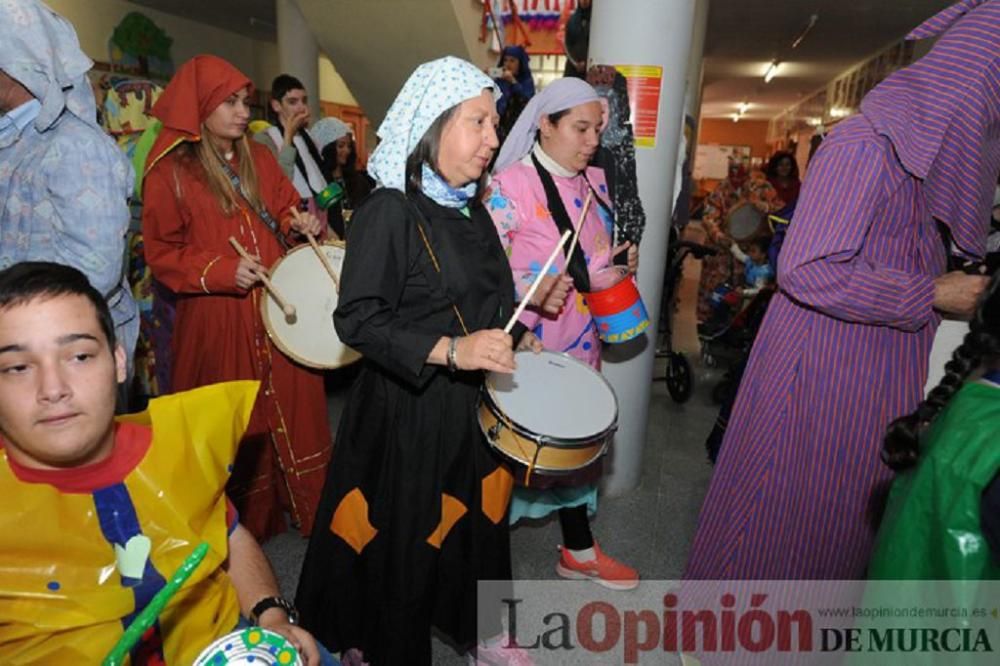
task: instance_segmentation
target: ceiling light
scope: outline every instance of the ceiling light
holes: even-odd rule
[[[779,65],[780,64],[778,60],[773,60],[769,65],[767,69],[764,74],[764,82],[769,83],[773,79],[777,72]]]
[[[806,36],[815,26],[819,18],[818,14],[812,14],[803,30],[794,40],[791,45],[791,49],[797,48]]]
[[[741,116],[745,114],[748,110],[750,106],[749,102],[743,101],[745,102],[740,103],[738,107],[738,112]]]

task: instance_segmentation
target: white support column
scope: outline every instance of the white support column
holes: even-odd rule
[[[319,105],[319,49],[311,28],[303,16],[296,0],[276,0],[277,20],[277,37],[280,68],[282,73],[290,74],[302,82],[308,95],[313,120],[320,118]],[[261,85],[271,86],[269,80]]]
[[[694,20],[692,32],[692,39],[686,78],[687,84],[685,113],[693,118],[697,128],[700,116],[703,74],[703,58],[709,11],[710,0],[694,0],[695,4]]]
[[[641,472],[643,447],[645,443],[655,349],[656,324],[658,320],[673,199],[673,187],[684,102],[685,88],[695,11],[695,0],[594,0],[589,52],[591,63],[614,65],[649,65],[663,67],[658,109],[655,144],[652,148],[637,147],[638,190],[648,217],[640,249],[639,288],[652,321],[646,335],[624,344],[605,346],[603,372],[615,389],[619,402],[619,427],[604,483],[605,491],[611,495],[623,494],[637,486]]]

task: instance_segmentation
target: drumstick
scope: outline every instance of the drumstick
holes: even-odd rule
[[[563,247],[570,236],[570,231],[566,230],[557,244],[521,302],[504,328],[504,332],[509,334],[513,326],[533,296],[539,285],[553,263],[556,257]]]
[[[591,203],[593,193],[591,189],[588,193],[586,198],[577,224],[574,233],[569,249],[566,255],[567,258],[563,268],[560,272],[560,275],[564,274],[568,267],[571,258],[576,247],[579,235],[581,229]]]
[[[317,255],[322,264],[334,283],[336,291],[339,295],[340,287],[339,279],[334,268],[312,234],[306,232],[305,235],[312,248]],[[301,219],[299,210],[293,206],[290,209],[293,215],[297,220]]]
[[[296,313],[295,307],[286,301],[267,276],[266,274],[260,273],[259,276],[261,281],[279,306],[286,318],[290,318],[295,317]],[[234,237],[230,236],[229,242],[241,257],[249,261],[256,261]]]
[[[202,542],[194,550],[182,563],[180,567],[173,573],[167,583],[135,618],[122,635],[111,651],[102,662],[102,666],[119,666],[123,664],[130,651],[139,641],[143,635],[155,622],[169,601],[200,564],[208,552],[209,548],[208,543]]]
[[[307,233],[306,237],[312,248],[317,255],[322,264],[334,283],[336,291],[339,295],[340,287],[339,279],[332,264],[330,263],[329,259],[320,246],[312,234]]]

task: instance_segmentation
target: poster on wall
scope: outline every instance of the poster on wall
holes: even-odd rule
[[[695,180],[708,179],[722,180],[727,177],[730,160],[737,160],[749,164],[751,153],[751,146],[704,144],[700,144],[696,147],[693,174]]]
[[[631,118],[634,131],[636,148],[655,148],[658,123],[659,102],[662,84],[662,67],[651,65],[617,65],[616,69],[626,77],[630,104]]]

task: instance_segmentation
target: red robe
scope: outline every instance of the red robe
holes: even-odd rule
[[[270,267],[284,254],[279,242],[259,217],[247,205],[228,216],[223,213],[196,161],[182,161],[175,149],[162,158],[145,176],[143,226],[146,259],[156,278],[178,294],[173,341],[172,389],[179,391],[218,382],[242,379],[261,379],[262,387],[235,464],[229,492],[240,513],[240,521],[261,541],[285,530],[284,508],[306,536],[311,530],[332,449],[322,375],[292,362],[271,343],[260,316],[261,285],[248,292],[235,286],[235,273],[240,259],[227,240],[232,236]],[[281,219],[284,233],[289,231],[289,209],[299,203],[299,195],[265,147],[250,141],[262,199],[274,219]]]

